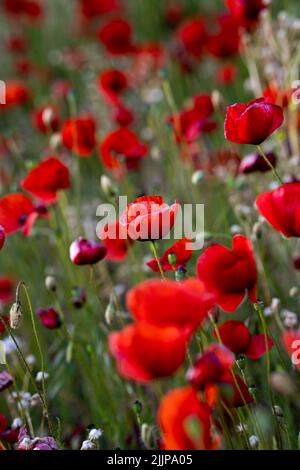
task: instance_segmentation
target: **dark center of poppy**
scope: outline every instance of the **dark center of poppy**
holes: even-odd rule
[[[26,223],[27,219],[28,216],[26,214],[22,214],[19,218],[19,223],[20,225],[24,225]]]

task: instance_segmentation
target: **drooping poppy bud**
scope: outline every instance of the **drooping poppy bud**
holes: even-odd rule
[[[266,161],[260,153],[254,152],[244,157],[241,162],[239,168],[239,173],[246,174],[256,172],[262,172],[262,173],[270,171],[271,167]],[[276,157],[273,152],[269,152],[265,154],[265,155],[273,167],[276,167]]]
[[[10,327],[13,329],[17,329],[19,326],[23,316],[22,308],[20,303],[19,301],[15,301],[11,307],[9,315],[9,319]]]
[[[72,263],[79,265],[89,265],[97,263],[105,257],[107,253],[106,247],[99,243],[92,240],[88,240],[84,238],[80,237],[71,244],[69,252]]]

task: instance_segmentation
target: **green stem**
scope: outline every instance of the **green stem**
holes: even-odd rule
[[[277,179],[281,186],[283,183],[283,181],[275,167],[274,167],[265,154],[261,146],[259,145],[257,145],[257,148],[259,152],[271,169],[275,178]]]
[[[279,448],[282,448],[282,443],[280,427],[276,416],[275,407],[272,389],[270,380],[271,372],[270,352],[269,350],[268,337],[266,321],[261,306],[259,302],[253,305],[255,309],[258,313],[262,327],[265,341],[266,355],[267,380],[270,399],[272,407],[272,412],[277,431]]]
[[[49,413],[48,407],[46,390],[45,381],[45,375],[44,358],[43,353],[38,336],[36,326],[35,319],[29,294],[26,285],[22,280],[17,287],[17,298],[19,298],[19,291],[22,286],[26,296],[26,297],[29,308],[32,326],[39,353],[40,357],[42,374],[42,380],[43,402],[45,409],[50,432],[52,436],[54,436],[52,424]]]
[[[166,280],[161,264],[158,256],[156,248],[155,243],[154,241],[151,241],[151,248],[154,255],[156,261],[158,265],[159,269],[162,279],[162,280]]]

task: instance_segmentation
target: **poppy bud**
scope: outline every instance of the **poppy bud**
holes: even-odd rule
[[[136,415],[140,416],[142,412],[143,407],[141,402],[139,400],[135,400],[134,404],[133,405],[133,409],[136,414]]]
[[[62,138],[60,133],[56,133],[52,134],[49,140],[49,144],[51,148],[51,149],[56,150],[61,146]]]
[[[103,259],[106,256],[107,250],[103,245],[97,242],[80,237],[71,244],[69,252],[71,261],[77,265],[91,265],[96,263]]]
[[[54,276],[47,276],[45,279],[45,285],[46,289],[52,292],[55,292],[57,287],[56,280]]]
[[[115,313],[115,308],[114,303],[112,299],[110,299],[110,301],[106,308],[105,313],[105,320],[108,325],[110,325],[112,322],[116,312]]]
[[[176,254],[174,253],[169,253],[168,256],[168,261],[171,266],[174,266],[176,264],[177,258]]]
[[[243,158],[240,164],[239,169],[239,173],[247,174],[255,172],[260,172],[264,173],[270,171],[271,169],[270,165],[269,165],[261,154],[257,152],[248,155]],[[273,152],[269,152],[265,154],[267,159],[273,167],[276,167],[276,157]]]
[[[147,446],[151,437],[152,428],[147,424],[149,423],[143,423],[141,427],[141,438],[143,442]]]
[[[4,228],[3,228],[1,224],[0,227],[0,251],[3,247],[5,242],[5,239],[6,237]]]
[[[85,304],[86,300],[86,291],[82,288],[78,287],[74,287],[72,290],[72,303],[74,307],[79,309],[80,308]]]
[[[283,411],[281,407],[277,405],[274,405],[274,411],[277,417],[281,418],[285,418],[284,417]]]
[[[257,436],[253,435],[249,437],[249,443],[251,448],[254,449],[258,449],[259,445],[259,440]]]
[[[185,279],[187,270],[182,266],[178,268],[175,272],[175,277],[176,281],[180,281],[179,282]]]
[[[17,329],[20,324],[23,314],[21,305],[19,301],[16,301],[11,307],[10,311],[9,318],[10,327],[13,329]]]
[[[290,290],[289,292],[289,296],[292,297],[297,297],[299,294],[299,288],[297,286],[293,286]]]
[[[196,185],[200,183],[203,179],[204,175],[204,172],[202,170],[198,170],[192,174],[192,179],[191,177],[192,184]]]
[[[236,360],[237,365],[241,371],[245,369],[246,363],[246,358],[244,356],[240,356],[237,360],[237,362]]]
[[[105,175],[102,175],[100,179],[100,185],[103,192],[106,196],[113,198],[117,196],[118,192],[118,191],[115,185],[114,185],[109,177]]]
[[[250,386],[248,390],[249,390],[249,392],[253,397],[255,399],[257,394],[257,390],[256,387],[252,386]]]

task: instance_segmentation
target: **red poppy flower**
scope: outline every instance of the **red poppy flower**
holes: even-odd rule
[[[86,115],[87,116],[81,116],[75,119],[68,119],[64,124],[62,130],[62,141],[66,148],[76,153],[82,157],[88,157],[93,150],[96,144],[96,135],[95,137],[96,128],[94,119],[90,116]]]
[[[188,386],[186,387],[174,389],[164,396],[160,404],[158,412],[158,419],[162,432],[162,439],[161,448],[164,450],[209,450],[217,448],[219,443],[219,439],[213,438],[211,428],[212,414],[211,409],[206,403],[202,402],[196,390]]]
[[[242,406],[246,403],[251,403],[253,400],[243,380],[237,375],[233,376],[231,370],[234,364],[235,360],[234,356],[230,350],[223,345],[217,344],[213,344],[197,357],[194,364],[187,372],[187,379],[195,388],[205,391],[205,395],[208,403],[213,406],[217,403],[218,398],[222,398],[230,407],[235,407]],[[237,387],[235,382],[237,382]]]
[[[238,27],[236,22],[230,14],[222,14],[217,18],[218,28],[216,33],[209,36],[207,46],[208,51],[214,56],[218,58],[225,58],[233,56],[239,52],[240,44],[240,35]]]
[[[204,284],[207,290],[216,296],[216,303],[224,310],[228,312],[234,312],[243,300],[247,291],[252,302],[256,302],[256,290],[257,274],[256,265],[251,243],[249,239],[242,235],[234,235],[232,242],[232,250],[222,245],[217,244],[209,246],[198,259],[197,266],[198,277]]]
[[[24,180],[21,183],[21,187],[46,203],[54,203],[57,199],[57,193],[59,190],[68,189],[70,186],[70,176],[68,167],[62,163],[59,159],[53,156],[50,156],[40,163],[28,173]]]
[[[292,183],[287,183],[272,191],[270,191],[260,194],[256,200],[256,205],[261,215],[277,230],[287,237],[300,237],[300,182],[290,182]]]
[[[0,442],[1,440],[3,441],[12,444],[14,444],[18,442],[18,437],[20,429],[19,427],[15,428],[10,427],[6,427],[1,433],[0,431]]]
[[[276,130],[282,125],[284,118],[282,108],[269,102],[264,98],[260,98],[245,104],[237,104],[227,107],[227,112],[224,126],[225,138],[229,141],[241,144],[248,144],[259,145]]]
[[[143,196],[128,204],[125,212],[121,216],[120,223],[127,231],[128,237],[133,240],[146,241],[162,239],[170,232],[174,224],[179,207],[178,201],[170,206],[166,204],[161,196]]]
[[[112,118],[115,123],[121,127],[126,127],[132,124],[134,120],[134,116],[132,111],[128,108],[122,104],[117,105],[119,106],[114,107],[112,114]]]
[[[285,330],[282,336],[282,341],[288,353],[291,357],[293,363],[300,372],[300,330]]]
[[[118,370],[121,375],[127,379],[142,382],[148,382],[155,379],[169,376],[175,373],[182,364],[185,358],[187,343],[187,337],[181,329],[174,327],[158,327],[145,323],[140,323],[125,327],[122,331],[111,333],[109,337],[109,344],[110,350],[117,361]]]
[[[7,235],[8,235],[18,230],[22,230],[23,234],[26,236],[30,235],[33,226],[35,221],[39,215],[47,216],[43,208],[33,205],[32,201],[26,196],[20,193],[14,193],[0,198],[0,223],[3,227]]]
[[[4,415],[2,414],[0,414],[0,433],[4,431],[6,429],[7,425],[7,421]]]
[[[181,21],[184,15],[184,10],[183,6],[179,3],[172,3],[166,6],[164,13],[164,20],[166,24],[172,28],[173,27],[178,25]]]
[[[205,397],[207,402],[212,406],[216,405],[220,399],[225,402],[226,405],[231,408],[235,408],[243,406],[250,404],[254,402],[254,398],[250,393],[247,386],[243,380],[239,375],[235,374],[233,376],[232,371],[225,371],[223,375],[221,376],[218,384],[208,384],[205,388]]]
[[[71,243],[69,251],[71,262],[77,265],[91,265],[96,263],[103,259],[106,255],[107,251],[106,247],[99,243],[92,240],[88,240],[84,238],[80,237]]]
[[[128,83],[127,76],[122,71],[115,69],[110,69],[102,71],[99,76],[97,84],[99,90],[110,103],[114,104],[119,103],[119,98],[122,93],[128,88]]]
[[[89,20],[106,14],[111,12],[115,10],[119,7],[119,0],[80,0],[80,11],[83,17]]]
[[[260,12],[266,8],[267,8],[267,4],[266,0],[226,0],[226,4],[234,18],[235,18],[239,25],[248,29],[255,25],[259,19]]]
[[[99,239],[100,238],[107,251],[106,259],[112,261],[116,262],[120,262],[124,260],[127,256],[129,247],[132,243],[132,241],[126,237],[126,230],[117,222],[115,223],[107,224],[99,235]]]
[[[25,37],[20,34],[12,34],[8,39],[6,45],[7,45],[7,49],[11,52],[15,52],[17,53],[21,52],[25,52],[27,48],[27,43]]]
[[[32,62],[29,59],[25,58],[17,58],[14,62],[14,69],[17,75],[21,75],[25,77],[27,77],[31,74],[34,69]]]
[[[213,344],[206,349],[205,352],[197,357],[193,366],[187,371],[187,380],[195,387],[201,390],[204,390],[206,385],[212,383],[214,384],[219,382],[224,373],[232,368],[235,362],[234,355],[225,346],[218,344]]]
[[[187,238],[183,238],[173,244],[170,248],[165,251],[163,256],[159,258],[161,267],[164,272],[179,268],[181,266],[185,266],[189,260],[192,254],[192,250],[188,249],[187,245],[191,243],[191,239]],[[160,272],[158,264],[155,258],[150,260],[147,264],[151,269],[152,271],[156,272]],[[171,265],[169,261],[169,255],[175,255],[175,263]]]
[[[4,245],[5,241],[5,239],[6,237],[4,228],[0,225],[0,252]]]
[[[128,169],[137,169],[142,158],[147,154],[148,148],[145,144],[141,143],[135,133],[129,129],[125,128],[120,128],[108,134],[99,146],[99,153],[105,167],[111,170],[120,171],[123,165]]]
[[[122,19],[113,19],[106,22],[99,30],[97,34],[100,41],[106,48],[109,53],[113,55],[122,55],[132,53],[135,49],[132,42],[132,27],[126,20]]]
[[[0,277],[0,303],[8,303],[12,300],[13,296],[13,292],[14,284],[13,280],[8,277]]]
[[[214,297],[206,292],[203,285],[199,280],[191,278],[183,282],[179,282],[167,280],[162,283],[160,280],[156,279],[144,281],[129,291],[127,295],[127,306],[136,321],[152,324],[158,327],[171,326],[176,326],[188,332],[194,331],[202,322],[207,316],[208,312],[214,304]]]
[[[267,172],[271,170],[270,166],[265,160],[261,154],[257,152],[254,152],[244,157],[241,162],[239,168],[239,173],[243,173],[246,174],[256,172],[263,172],[261,173]],[[276,156],[273,152],[269,152],[265,154],[265,155],[274,168],[276,166]]]
[[[54,132],[58,130],[60,124],[58,111],[56,107],[52,105],[45,105],[47,106],[42,106],[37,109],[33,114],[33,122],[37,130],[43,133],[47,133],[50,131]]]
[[[24,104],[29,101],[31,97],[31,93],[28,87],[23,82],[16,80],[12,80],[7,82],[6,81],[5,94],[5,101],[4,108],[9,108]]]
[[[234,353],[237,355],[242,354],[251,359],[257,359],[266,353],[266,346],[264,334],[260,334],[252,336],[247,326],[243,322],[232,320],[231,321],[227,321],[218,326],[218,331],[223,344]],[[268,336],[268,351],[272,348],[274,344],[272,340]],[[215,330],[213,335],[217,338]]]
[[[227,65],[225,66],[221,66],[217,71],[217,80],[220,84],[224,85],[232,83],[235,79],[237,74],[237,68],[233,65]]]
[[[41,4],[35,0],[4,0],[3,5],[6,12],[11,15],[16,16],[24,15],[25,16],[34,19],[38,18],[42,15],[43,11]]]
[[[204,19],[201,17],[195,17],[188,20],[181,26],[177,32],[178,39],[186,51],[190,54],[196,58],[199,58],[202,54],[204,50],[206,44],[207,38],[206,25]]]
[[[43,325],[44,326],[48,329],[50,329],[50,330],[59,328],[61,326],[61,322],[60,317],[57,311],[53,308],[43,309],[44,308],[40,308],[38,309],[37,309],[36,313],[40,320]]]
[[[208,119],[214,111],[212,100],[210,95],[203,94],[195,96],[193,100],[193,106],[180,112],[180,114],[169,117],[169,122],[173,125],[174,131],[178,142],[185,140],[190,143],[197,139],[201,132],[211,132],[215,130],[217,126],[216,122]]]

